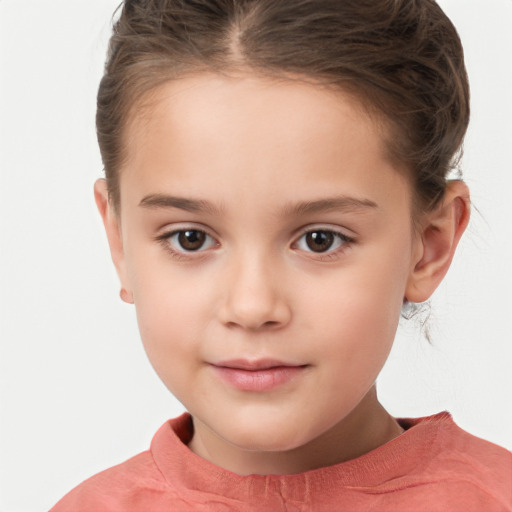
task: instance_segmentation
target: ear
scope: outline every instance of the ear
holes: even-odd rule
[[[105,179],[98,179],[94,185],[94,192],[96,204],[103,221],[110,249],[112,259],[121,282],[121,298],[124,302],[133,303],[133,296],[129,284],[125,261],[123,244],[121,227],[119,218],[114,209],[110,201],[107,187],[107,183]]]
[[[417,303],[426,301],[439,285],[448,271],[458,243],[469,222],[470,210],[470,197],[468,188],[464,182],[459,180],[449,181],[442,202],[434,211],[427,213],[417,240],[417,248],[413,261],[413,265],[406,288],[405,297],[408,301]]]

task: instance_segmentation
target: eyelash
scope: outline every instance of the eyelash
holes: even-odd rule
[[[310,228],[302,232],[292,245],[292,248],[297,246],[300,241],[309,234],[314,233],[321,233],[331,235],[338,240],[339,246],[333,250],[329,248],[325,251],[321,252],[302,250],[304,252],[313,255],[313,258],[322,261],[336,261],[348,247],[355,242],[355,239],[333,229],[319,227],[317,228]],[[185,228],[171,231],[159,235],[155,238],[171,256],[179,261],[188,260],[191,258],[200,258],[207,249],[200,248],[196,250],[178,250],[173,248],[170,241],[172,238],[188,231],[192,231],[204,235],[213,241],[214,246],[220,245],[215,239],[204,230],[195,228]]]

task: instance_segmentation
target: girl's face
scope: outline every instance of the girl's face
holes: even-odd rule
[[[300,82],[280,81],[254,77],[228,78],[204,75],[165,84],[130,124],[126,134],[128,159],[121,172],[121,227],[122,251],[116,260],[123,286],[133,294],[142,339],[150,360],[161,379],[194,416],[196,436],[202,436],[205,454],[222,444],[234,451],[273,452],[299,449],[345,422],[369,394],[390,350],[420,244],[412,230],[410,185],[386,158],[381,130],[349,96]]]

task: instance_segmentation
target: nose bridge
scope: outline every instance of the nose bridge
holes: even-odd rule
[[[237,325],[244,328],[253,330],[263,328],[283,326],[289,321],[291,314],[280,272],[281,268],[278,257],[270,251],[260,247],[251,246],[242,248],[234,253],[228,264],[228,269],[225,283],[226,287],[224,302],[221,313],[223,323],[232,326]]]

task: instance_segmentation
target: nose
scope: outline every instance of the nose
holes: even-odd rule
[[[241,257],[231,264],[225,280],[222,285],[224,289],[222,304],[219,311],[219,320],[228,327],[238,327],[253,331],[278,329],[288,324],[291,318],[291,311],[289,302],[286,297],[285,289],[281,272],[266,260],[253,254],[246,257]]]

